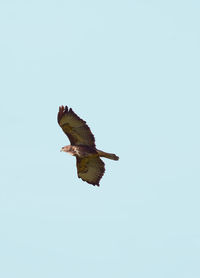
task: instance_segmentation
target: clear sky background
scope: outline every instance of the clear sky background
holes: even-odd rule
[[[200,204],[199,200],[200,190],[200,138],[199,125],[200,85],[199,81],[200,71],[200,5],[199,1],[152,1],[113,1],[109,0],[93,1],[38,1],[2,1],[0,5],[0,88],[1,97],[0,108],[1,138],[0,151],[0,278],[52,278],[56,277],[87,278],[133,277],[142,278],[193,278],[200,277],[200,225],[199,218]],[[58,105],[67,105],[86,121],[95,135],[98,148],[120,155],[119,162],[106,160],[106,172],[98,188],[83,182],[77,177],[74,157],[59,152],[62,146],[69,144],[68,139],[57,124]]]

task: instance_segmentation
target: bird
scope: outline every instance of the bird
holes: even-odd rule
[[[62,147],[60,151],[68,153],[76,157],[76,162],[77,172],[78,178],[80,178],[84,181],[95,186],[100,186],[99,182],[104,174],[105,170],[105,165],[100,157],[107,158],[113,160],[119,160],[118,156],[112,153],[109,153],[96,149],[95,138],[89,127],[86,122],[77,115],[72,109],[62,105],[59,108],[57,119],[59,125],[68,137],[71,144],[66,146]]]

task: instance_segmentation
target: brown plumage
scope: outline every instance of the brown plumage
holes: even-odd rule
[[[99,182],[103,175],[105,171],[104,162],[99,157],[103,157],[114,160],[118,160],[120,158],[114,154],[107,153],[96,149],[95,140],[94,136],[85,121],[80,118],[75,114],[71,108],[69,110],[67,106],[60,106],[57,119],[58,119],[58,123],[68,137],[70,141],[71,145],[63,147],[61,151],[67,152],[72,155],[76,157],[76,162],[78,177],[87,182],[91,184],[99,186]]]

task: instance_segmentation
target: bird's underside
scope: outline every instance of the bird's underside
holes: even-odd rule
[[[107,153],[96,149],[94,136],[84,120],[80,119],[73,111],[71,108],[68,110],[67,106],[60,106],[58,114],[58,122],[64,132],[68,137],[71,143],[71,145],[63,147],[61,150],[70,154],[76,157],[76,161],[77,171],[78,177],[87,182],[91,184],[99,186],[100,179],[101,179],[105,171],[105,166],[104,162],[99,157],[103,157],[114,160],[120,159],[114,154]]]

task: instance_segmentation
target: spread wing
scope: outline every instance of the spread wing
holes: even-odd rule
[[[104,162],[97,156],[89,156],[84,158],[76,157],[76,161],[78,177],[90,184],[96,185],[99,186],[99,182],[103,175],[105,171]]]
[[[85,121],[80,118],[75,114],[71,108],[69,110],[67,106],[61,106],[59,107],[58,118],[58,122],[61,127],[66,135],[67,135],[72,145],[85,145],[93,147],[95,147],[95,140],[94,136]]]

